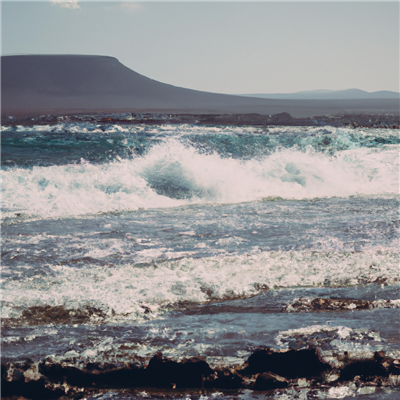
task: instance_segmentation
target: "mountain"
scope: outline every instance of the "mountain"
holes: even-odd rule
[[[345,113],[385,113],[399,112],[399,99],[322,100],[310,100],[264,99],[253,97],[217,94],[181,88],[153,80],[137,73],[123,65],[115,57],[80,55],[21,55],[1,57],[1,87],[2,115],[31,116],[50,114],[58,115],[94,113],[99,112],[130,112],[216,114],[231,113],[244,114],[255,113],[271,115],[288,111],[293,117],[311,117],[317,115]]]
[[[334,100],[351,99],[399,99],[400,93],[391,91],[384,91],[368,92],[358,89],[348,89],[346,90],[325,90],[303,91],[292,93],[257,94],[246,94],[241,96],[264,98],[269,99],[300,99],[323,100],[329,100],[336,99]]]

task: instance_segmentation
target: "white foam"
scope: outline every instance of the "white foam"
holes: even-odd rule
[[[398,172],[399,164],[398,149],[396,145],[388,146],[384,149],[361,148],[339,152],[333,156],[308,149],[304,152],[294,149],[283,149],[258,159],[242,160],[221,157],[217,154],[201,154],[194,147],[186,146],[176,140],[171,139],[151,148],[145,156],[130,160],[120,160],[105,164],[92,164],[88,163],[45,167],[19,168],[10,168],[3,171],[3,207],[6,216],[12,216],[16,212],[32,215],[56,217],[115,211],[135,210],[141,208],[173,207],[185,204],[210,202],[233,203],[272,197],[303,199],[322,197],[361,195],[398,194]]]
[[[186,258],[176,261],[155,262],[147,266],[123,265],[118,266],[74,267],[63,265],[49,266],[53,273],[45,276],[27,277],[17,281],[9,277],[3,284],[3,317],[18,316],[23,308],[40,305],[63,306],[67,308],[79,308],[88,304],[103,309],[111,316],[116,314],[122,318],[135,319],[158,317],[158,310],[185,301],[199,303],[230,298],[254,296],[266,287],[272,288],[276,287],[345,286],[373,282],[385,275],[388,284],[400,281],[400,272],[398,266],[398,252],[389,251],[369,251],[356,253],[299,251],[281,252],[265,252],[257,254],[227,257],[219,256],[198,259]]]
[[[310,336],[316,333],[328,333],[332,335],[332,340],[337,337],[339,340],[364,339],[366,336],[371,337],[376,341],[381,342],[382,340],[379,333],[375,332],[365,329],[354,329],[344,326],[316,325],[313,325],[304,327],[280,332],[276,339],[277,344],[282,347],[282,339],[293,337],[304,336]]]

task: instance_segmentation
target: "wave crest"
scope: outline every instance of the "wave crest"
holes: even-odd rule
[[[11,168],[3,171],[3,205],[6,213],[22,212],[29,215],[52,216],[80,215],[104,212],[134,210],[140,208],[170,207],[193,203],[210,202],[233,203],[276,197],[291,199],[304,199],[339,196],[393,194],[398,194],[398,150],[396,144],[379,149],[363,148],[338,152],[334,155],[318,152],[309,147],[305,152],[295,149],[278,149],[271,154],[246,160],[223,158],[217,153],[203,154],[193,147],[172,139],[153,146],[145,155],[129,160],[116,160],[110,163],[94,164],[82,160],[81,164],[76,164],[42,167],[35,166],[29,169]]]

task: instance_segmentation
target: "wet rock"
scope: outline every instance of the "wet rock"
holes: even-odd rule
[[[178,361],[165,357],[160,352],[153,355],[146,368],[144,359],[132,357],[131,363],[107,363],[85,362],[75,359],[56,362],[48,358],[40,362],[29,360],[21,362],[3,362],[1,370],[2,382],[2,398],[13,399],[17,396],[29,399],[51,399],[55,398],[74,399],[92,396],[106,390],[145,388],[187,390],[197,389],[206,390],[237,390],[241,389],[262,390],[281,390],[288,388],[295,390],[306,387],[337,387],[348,381],[356,389],[364,387],[389,387],[398,386],[400,382],[400,361],[387,356],[383,351],[375,352],[373,358],[361,360],[352,360],[346,352],[335,356],[341,359],[341,367],[334,369],[322,361],[314,348],[284,351],[274,351],[268,348],[262,348],[255,351],[248,359],[246,366],[240,370],[233,366],[211,369],[204,358],[198,357]]]
[[[106,313],[102,310],[94,307],[88,306],[78,309],[67,309],[63,306],[34,306],[23,310],[21,318],[11,318],[2,320],[2,325],[7,326],[11,326],[25,324],[34,325],[61,324],[80,324],[97,321],[106,318]]]
[[[46,382],[43,378],[37,381],[31,381],[27,382],[23,381],[14,381],[12,382],[2,379],[1,386],[1,393],[2,399],[13,396],[22,396],[25,398],[34,400],[57,399],[66,393],[62,389],[58,389],[54,390],[46,387]]]
[[[104,369],[91,363],[88,367],[80,369],[73,367],[60,365],[49,362],[44,362],[39,365],[39,372],[53,382],[66,383],[71,386],[82,387],[111,388],[131,388],[139,386],[143,383],[145,375],[144,369],[133,363],[123,368],[113,368],[111,365],[109,369]]]
[[[0,382],[2,382],[6,380],[7,376],[7,365],[3,364],[0,364]]]
[[[270,372],[289,379],[298,378],[307,378],[320,376],[326,371],[330,369],[329,365],[321,361],[318,356],[315,349],[295,350],[291,350],[284,352],[275,352],[269,349],[262,349],[254,352],[249,358],[247,362],[248,366],[242,370],[242,375],[252,375],[265,372]]]
[[[367,360],[359,360],[351,362],[342,369],[340,376],[340,381],[349,381],[353,380],[357,376],[363,381],[372,381],[376,377],[388,377],[389,373],[379,361],[375,359],[371,359]]]
[[[400,364],[399,360],[393,360],[390,364],[388,368],[388,372],[393,375],[397,375],[400,376]],[[385,365],[384,363],[383,365]]]
[[[213,371],[203,359],[197,358],[192,358],[184,360],[181,362],[174,361],[163,357],[161,353],[157,353],[150,361],[146,369],[146,373],[145,380],[147,384],[152,387],[173,388],[202,388],[204,379],[213,373]]]
[[[289,381],[282,377],[278,375],[269,372],[265,372],[258,375],[255,383],[253,389],[258,391],[263,390],[268,390],[287,387],[289,385]]]
[[[370,301],[360,300],[347,300],[325,299],[317,298],[311,301],[311,307],[312,311],[340,310],[343,309],[366,309],[370,308]]]
[[[358,310],[362,310],[378,308],[399,308],[400,304],[399,300],[383,300],[381,299],[372,301],[366,300],[337,299],[323,298],[316,298],[312,299],[308,298],[296,299],[291,303],[283,307],[283,311],[292,312],[302,312],[335,311]],[[376,281],[376,283],[382,283],[377,281]]]
[[[390,386],[400,386],[400,375],[389,375],[389,382],[388,382]]]
[[[394,359],[390,357],[386,356],[385,352],[383,351],[376,351],[373,356],[373,360],[381,364],[389,374],[396,375],[400,375],[400,360],[398,359]]]
[[[327,383],[331,383],[337,381],[340,377],[340,375],[336,373],[334,372],[336,371],[331,371],[324,375],[324,381]]]
[[[243,387],[243,377],[235,371],[231,371],[227,369],[217,370],[214,373],[204,380],[204,388],[225,389],[239,389]]]
[[[1,368],[1,375],[4,380],[11,382],[38,380],[42,377],[38,371],[37,367],[39,366],[30,359],[25,360],[25,361],[13,364],[11,363],[2,363]]]
[[[315,298],[313,299],[297,299],[292,303],[284,307],[284,311],[295,312],[303,312],[326,311],[336,311],[345,310],[362,309],[366,309],[373,308],[372,302],[365,300],[334,299],[324,298]]]

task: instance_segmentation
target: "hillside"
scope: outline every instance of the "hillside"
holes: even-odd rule
[[[324,100],[302,100],[268,99],[210,93],[181,88],[155,81],[137,73],[121,64],[116,58],[104,56],[62,55],[21,55],[1,57],[2,101],[2,115],[31,116],[46,114],[66,115],[76,113],[113,112],[150,112],[208,114],[229,113],[257,113],[265,115],[287,112],[296,117],[311,117],[315,115],[346,113],[368,113],[399,112],[399,99]]]
[[[246,94],[242,96],[253,97],[272,99],[299,99],[322,100],[341,100],[348,99],[352,100],[361,99],[398,99],[400,96],[399,92],[387,91],[383,91],[369,92],[358,89],[348,89],[344,90],[323,90],[303,91],[292,93],[280,93],[266,94],[262,93],[256,94]]]

